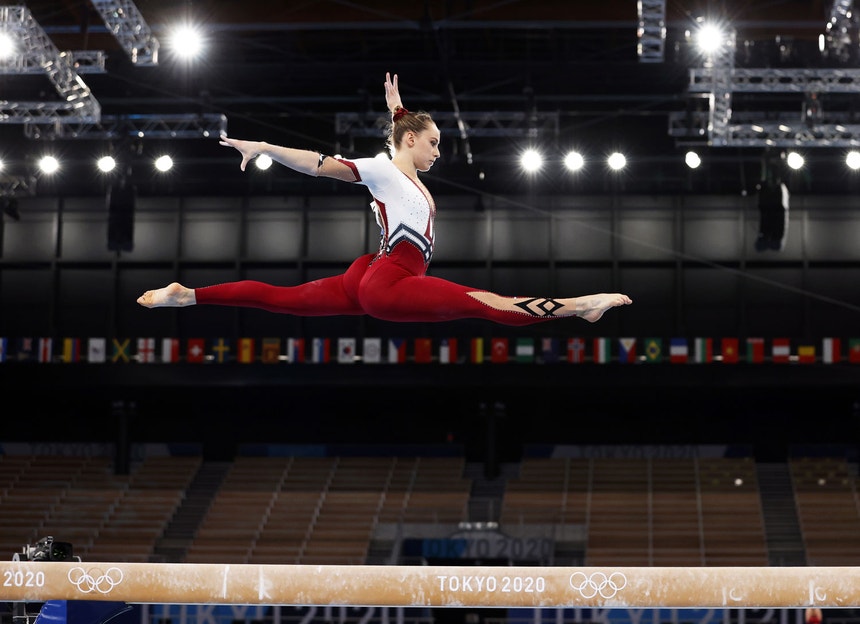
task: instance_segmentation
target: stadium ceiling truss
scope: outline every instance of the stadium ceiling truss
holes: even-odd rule
[[[683,144],[704,144],[716,147],[835,147],[860,145],[860,128],[851,105],[840,108],[839,97],[860,95],[860,69],[788,69],[735,67],[735,34],[730,35],[722,51],[708,59],[704,66],[690,69],[688,111],[669,112],[668,134]],[[103,51],[60,51],[24,5],[0,6],[0,29],[13,33],[24,44],[17,55],[0,61],[0,74],[45,74],[59,94],[56,101],[0,101],[0,123],[23,125],[26,137],[34,139],[189,138],[206,138],[226,132],[226,117],[215,114],[103,116],[98,101],[81,76],[106,71]],[[509,114],[502,112],[456,112],[449,117],[437,113],[441,131],[467,139],[474,136],[519,137],[558,132],[558,113]],[[133,63],[139,66],[157,66],[159,43],[132,0],[89,0]],[[663,63],[666,34],[666,0],[642,0],[638,2],[637,51],[641,63]],[[833,0],[824,40],[831,55],[845,57],[856,43],[858,29],[852,0]],[[345,138],[378,136],[387,119],[369,114],[337,113],[335,121],[337,134]],[[734,95],[739,94],[800,94],[794,111],[739,110]],[[824,111],[820,95],[840,94],[827,104],[833,109]]]
[[[92,139],[130,137],[138,139],[177,138],[206,138],[226,131],[226,118],[222,115],[138,115],[116,116],[102,115],[100,104],[80,75],[105,72],[105,56],[103,51],[59,51],[25,5],[0,6],[0,30],[11,34],[22,45],[18,53],[0,61],[0,74],[45,74],[59,96],[56,101],[0,101],[0,123],[23,125],[25,136],[35,139]],[[112,34],[136,66],[157,66],[159,44],[134,3],[129,0],[90,0]]]
[[[860,92],[860,70],[845,68],[739,68],[734,65],[736,46],[736,34],[730,33],[722,50],[713,56],[703,67],[691,69],[688,90],[692,105],[687,112],[672,112],[669,116],[669,134],[683,144],[705,144],[715,147],[805,148],[860,147],[860,126],[855,98]],[[858,28],[852,0],[834,0],[826,26],[825,51],[838,60],[845,60],[851,53],[851,46],[857,47]],[[735,94],[799,94],[793,111],[742,110],[733,106]],[[829,95],[827,103],[833,110],[825,110],[821,95]]]

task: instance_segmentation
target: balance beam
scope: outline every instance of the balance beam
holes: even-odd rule
[[[224,564],[12,561],[0,563],[0,600],[10,602],[40,602],[48,600],[101,600],[141,604],[314,605],[461,607],[493,607],[742,608],[856,607],[860,605],[860,567],[531,567]]]

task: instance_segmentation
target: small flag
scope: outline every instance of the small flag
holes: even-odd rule
[[[805,364],[815,363],[816,359],[816,350],[814,345],[799,345],[797,350],[798,358],[798,362]]]
[[[393,338],[388,340],[388,363],[404,363],[406,359],[407,342],[406,339],[400,338]]]
[[[789,338],[774,338],[772,342],[772,363],[788,363],[790,360],[791,351]]]
[[[155,338],[137,338],[137,359],[139,363],[150,363],[155,362]]]
[[[262,341],[261,362],[267,364],[276,364],[280,362],[281,348],[281,339],[278,337],[264,337]]]
[[[68,363],[79,362],[81,358],[80,347],[80,339],[76,338],[63,338],[63,354],[62,358],[63,362]]]
[[[6,362],[8,355],[8,338],[4,337],[0,337],[0,362]]]
[[[288,361],[293,364],[298,363],[303,363],[305,360],[305,342],[303,338],[289,338],[288,340],[287,349]]]
[[[610,347],[610,338],[600,337],[598,338],[594,338],[593,343],[593,362],[603,364],[610,362],[611,358]]]
[[[848,345],[848,359],[849,363],[860,363],[860,338],[850,338]]]
[[[203,338],[189,338],[187,341],[186,356],[186,362],[191,363],[203,363],[205,359],[205,342]]]
[[[764,339],[760,337],[752,337],[747,339],[747,363],[762,363],[764,359]]]
[[[439,354],[439,358],[438,360],[440,364],[449,364],[457,362],[457,338],[444,338],[440,340]]]
[[[636,338],[630,337],[626,337],[618,339],[619,347],[619,354],[618,359],[619,363],[636,363]]]
[[[381,355],[382,351],[381,338],[377,337],[367,337],[363,339],[363,362],[367,364],[376,364],[381,362]]]
[[[540,359],[544,364],[559,363],[559,343],[557,339],[553,338],[541,338],[541,348]]]
[[[516,341],[515,350],[515,361],[519,363],[534,363],[535,357],[534,341],[532,338],[522,337],[518,337]]]
[[[18,339],[18,349],[16,355],[16,359],[19,361],[30,361],[34,359],[34,345],[33,338],[28,337]]]
[[[490,361],[493,363],[504,363],[508,362],[509,357],[509,344],[507,338],[491,338],[491,352]]]
[[[128,352],[131,341],[132,340],[128,338],[121,340],[113,337],[112,342],[112,350],[111,361],[115,363],[120,362],[128,363],[132,359]]]
[[[341,364],[354,364],[356,356],[356,342],[355,338],[345,337],[340,337],[338,340],[338,350],[337,361]]]
[[[670,363],[687,363],[688,359],[688,344],[686,338],[670,338]]]
[[[312,363],[328,363],[330,360],[330,338],[321,338],[317,337],[312,339]]]
[[[483,363],[484,359],[484,351],[483,338],[472,338],[470,346],[470,360],[472,363],[479,364]]]
[[[694,361],[697,363],[711,363],[713,360],[713,342],[712,338],[706,337],[698,337],[694,339]]]
[[[106,363],[106,339],[103,337],[92,337],[88,339],[88,350],[87,361],[90,363]]]
[[[739,342],[738,338],[729,337],[721,339],[721,352],[722,362],[728,364],[734,364],[739,362]]]
[[[841,359],[841,345],[840,338],[826,337],[822,341],[822,362],[827,364],[838,363]]]
[[[430,363],[432,360],[432,338],[416,338],[414,342],[414,362],[419,363]]]
[[[570,363],[583,363],[585,360],[586,343],[584,338],[578,337],[569,338],[567,342],[567,361]]]
[[[52,338],[47,337],[39,338],[39,344],[38,361],[41,363],[48,363],[52,362],[53,356],[53,343]]]
[[[254,338],[246,337],[238,338],[237,349],[237,358],[238,363],[251,364],[255,362],[256,348],[256,342]]]
[[[175,338],[163,338],[161,346],[161,362],[166,363],[175,363],[179,361],[179,340]]]
[[[653,363],[658,363],[662,361],[663,354],[662,353],[662,339],[658,338],[646,338],[644,344],[645,358],[646,362]]]
[[[215,338],[211,344],[211,350],[214,355],[214,361],[217,363],[223,363],[231,359],[230,355],[231,349],[229,340],[222,338]],[[248,339],[239,339],[239,361],[246,361],[241,359],[244,354],[243,351],[243,341]]]

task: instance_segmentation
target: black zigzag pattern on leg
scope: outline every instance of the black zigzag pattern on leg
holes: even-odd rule
[[[547,298],[532,298],[514,304],[529,314],[536,317],[555,316],[555,312],[564,305],[555,300]]]

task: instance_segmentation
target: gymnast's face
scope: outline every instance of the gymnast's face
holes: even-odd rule
[[[426,172],[431,168],[436,159],[440,157],[439,145],[440,141],[440,132],[435,123],[431,123],[427,128],[416,134],[410,132],[406,138],[408,147],[411,150],[413,163],[418,171]]]

